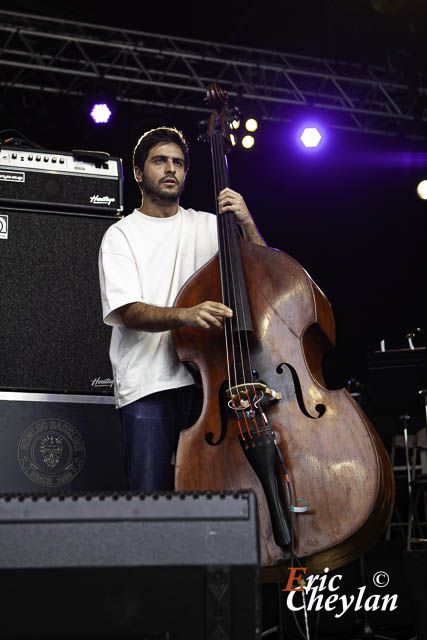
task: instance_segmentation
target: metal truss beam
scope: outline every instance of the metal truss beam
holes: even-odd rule
[[[316,58],[265,50],[129,30],[0,10],[0,86],[68,95],[87,95],[101,88],[113,95],[118,101],[199,112],[208,111],[203,102],[207,84],[215,81],[226,89],[232,101],[238,105],[256,109],[260,118],[269,121],[289,121],[303,113],[326,113],[329,126],[353,131],[427,139],[426,90],[419,79],[419,86],[409,86],[398,71],[375,66],[364,67],[360,64]]]

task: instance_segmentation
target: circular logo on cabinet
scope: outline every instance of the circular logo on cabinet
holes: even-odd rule
[[[85,458],[85,451],[84,442],[78,430],[70,424],[58,419],[48,418],[39,420],[30,425],[23,433],[20,439],[18,447],[18,458],[21,469],[28,478],[37,485],[44,487],[60,487],[73,481],[82,470]]]

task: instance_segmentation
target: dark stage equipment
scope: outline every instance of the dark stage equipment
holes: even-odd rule
[[[1,632],[4,639],[44,638],[137,637],[157,633],[172,640],[248,640],[260,638],[260,604],[259,559],[256,498],[251,492],[210,493],[131,494],[11,498],[0,496],[0,600],[2,604]]]
[[[114,398],[107,396],[74,396],[66,394],[47,394],[0,392],[0,493],[37,492],[116,490],[125,490],[127,486],[124,469],[120,418],[114,406]]]
[[[0,390],[42,391],[50,393],[97,394],[112,394],[112,373],[108,354],[111,329],[103,323],[99,288],[98,253],[103,234],[116,219],[111,217],[85,216],[71,213],[0,207],[0,266],[2,277],[2,311],[0,316],[1,355],[0,378]]]
[[[107,153],[83,152],[68,152],[1,146],[0,151],[0,201],[10,206],[27,207],[35,206],[39,208],[54,207],[69,210],[80,210],[85,213],[115,214],[123,209],[122,187],[123,183],[122,163],[120,158],[112,158]]]
[[[401,416],[406,415],[411,416],[407,426],[410,433],[414,433],[425,425],[425,411],[419,391],[427,387],[427,350],[424,346],[412,349],[399,349],[382,352],[378,351],[371,355],[368,362],[368,383],[365,391],[364,406],[379,433],[388,446],[392,436],[402,432],[401,421]]]
[[[426,606],[427,600],[427,549],[413,551],[406,551],[403,553],[404,571],[404,584],[410,595],[412,601],[414,620],[418,634],[418,640],[427,640],[427,610]]]
[[[396,483],[396,492],[394,513],[387,534],[388,539],[395,532],[403,538],[411,537],[408,527],[408,497],[411,492],[408,483],[411,472],[409,468],[413,454],[413,444],[416,434],[426,426],[426,412],[421,391],[427,389],[427,350],[425,346],[414,347],[412,339],[423,332],[417,329],[406,336],[411,348],[377,351],[371,354],[368,360],[368,374],[367,383],[360,394],[362,406],[368,414],[391,455]],[[407,432],[408,451],[405,448],[404,428]]]

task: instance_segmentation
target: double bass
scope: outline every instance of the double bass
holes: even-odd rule
[[[207,300],[222,302],[233,310],[233,318],[224,318],[224,329],[180,327],[172,332],[178,356],[195,373],[203,387],[203,407],[198,421],[180,434],[175,471],[175,489],[181,491],[226,491],[253,490],[256,494],[259,512],[260,558],[262,567],[286,567],[290,558],[298,558],[311,574],[344,565],[360,555],[379,539],[390,518],[394,499],[394,482],[390,461],[381,440],[360,407],[346,390],[328,390],[323,377],[321,363],[325,352],[334,346],[335,330],[333,313],[329,301],[300,264],[284,252],[245,241],[240,235],[233,213],[218,214],[218,253],[185,283],[174,302],[177,307],[190,307]],[[206,132],[211,148],[215,196],[230,183],[227,164],[234,111],[227,106],[227,93],[215,84],[208,86],[207,100],[213,107]]]

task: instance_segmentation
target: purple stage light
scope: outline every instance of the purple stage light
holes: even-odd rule
[[[317,127],[312,126],[310,127],[304,127],[304,128],[300,136],[301,141],[306,148],[317,148],[320,143],[322,139],[322,135]]]
[[[96,103],[93,107],[90,113],[92,118],[96,124],[104,124],[108,122],[110,118],[112,113],[110,109],[106,103]]]

